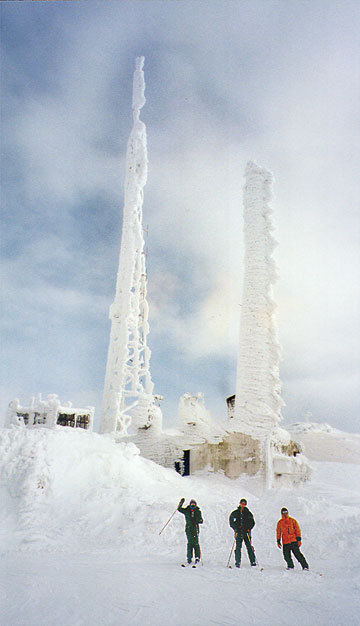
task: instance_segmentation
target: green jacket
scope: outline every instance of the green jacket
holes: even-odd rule
[[[185,516],[186,523],[185,528],[185,532],[198,535],[199,531],[199,524],[203,523],[203,520],[200,508],[197,506],[192,510],[189,505],[186,507],[179,506],[177,510]]]

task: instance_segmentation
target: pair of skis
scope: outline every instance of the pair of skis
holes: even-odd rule
[[[264,568],[263,567],[259,567],[257,561],[256,564],[258,571],[262,572]],[[231,565],[226,566],[230,569],[231,569],[234,567]],[[240,569],[240,567],[235,567],[236,569]]]

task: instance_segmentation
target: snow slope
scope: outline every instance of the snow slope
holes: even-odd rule
[[[307,423],[296,423],[287,428],[295,440],[301,442],[305,455],[311,460],[330,461],[360,464],[360,434],[355,434],[345,433],[333,428],[329,424]]]
[[[257,480],[243,477],[233,481],[221,475],[208,472],[185,478],[140,457],[134,445],[116,444],[106,436],[59,427],[55,430],[14,428],[0,430],[1,509],[0,514],[1,550],[1,624],[12,626],[59,625],[63,626],[144,624],[158,626],[188,624],[194,626],[209,625],[262,624],[354,625],[359,623],[360,496],[359,467],[352,463],[314,462],[313,480],[299,489],[261,492]],[[250,567],[244,552],[241,570],[225,568],[234,537],[228,525],[228,516],[241,497],[246,497],[256,519],[253,540],[261,570]],[[204,516],[201,543],[204,565],[195,569],[179,567],[185,552],[184,518],[178,512],[160,536],[159,531],[182,497],[197,499]],[[312,570],[307,574],[299,567],[289,573],[275,542],[275,526],[283,504],[300,523],[303,540],[302,549]],[[352,437],[338,432],[339,441]]]

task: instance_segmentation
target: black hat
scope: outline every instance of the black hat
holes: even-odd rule
[[[288,509],[285,507],[284,506],[281,510],[281,514],[286,513],[288,513]]]
[[[247,500],[245,498],[241,498],[240,503],[241,505],[241,503],[245,503],[246,506],[247,504]]]

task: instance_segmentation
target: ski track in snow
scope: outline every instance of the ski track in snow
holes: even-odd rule
[[[245,476],[233,481],[220,474],[203,473],[185,478],[140,457],[134,446],[115,444],[107,437],[85,432],[77,433],[61,427],[54,431],[43,429],[1,429],[0,434],[1,506],[0,515],[1,561],[0,579],[1,591],[0,626],[128,626],[132,625],[167,626],[215,626],[256,625],[359,626],[360,497],[359,465],[347,463],[313,462],[313,479],[299,488],[261,492],[256,480]],[[234,537],[228,523],[229,514],[241,497],[246,497],[256,519],[253,540],[259,565],[265,569],[251,568],[244,547],[241,570],[225,568]],[[186,543],[183,516],[176,514],[160,536],[159,532],[182,496],[196,498],[204,516],[200,537],[204,565],[193,569],[179,567],[184,560]],[[303,572],[295,560],[295,571],[288,571],[275,541],[275,528],[282,505],[288,506],[291,515],[299,521],[302,532],[302,550],[310,565],[310,572]],[[337,434],[336,443],[338,457],[341,435]]]

